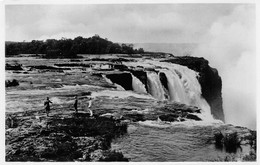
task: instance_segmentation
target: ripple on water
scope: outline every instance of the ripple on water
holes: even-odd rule
[[[216,148],[214,144],[210,139],[212,139],[214,135],[214,131],[215,127],[211,126],[196,126],[192,128],[183,126],[181,127],[176,126],[168,127],[153,127],[137,124],[135,126],[136,130],[128,133],[128,135],[121,139],[116,139],[113,143],[112,148],[119,148],[127,158],[128,156],[133,161],[173,161],[177,162],[182,161],[204,161],[215,160],[219,157],[223,157],[228,154],[222,150]],[[238,151],[238,155],[248,152],[248,147],[244,146],[242,151]]]

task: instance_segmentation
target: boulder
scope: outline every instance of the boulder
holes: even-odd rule
[[[143,114],[133,113],[127,113],[123,115],[123,119],[126,120],[130,120],[134,122],[143,121],[145,121],[144,116]]]
[[[5,81],[5,86],[7,87],[18,86],[19,84],[19,82],[15,79],[14,78],[11,82],[10,80]]]
[[[105,162],[114,161],[123,161],[127,162],[128,160],[129,159],[125,158],[121,152],[114,151],[108,150],[99,150],[101,149],[97,150],[92,153],[91,153],[90,157],[91,161],[107,161]]]
[[[191,114],[187,114],[186,117],[188,119],[196,120],[197,121],[201,121],[202,119],[195,115]]]
[[[22,68],[22,64],[15,64],[13,65],[6,63],[5,68],[5,70],[24,70]]]
[[[160,115],[159,118],[160,120],[165,121],[172,122],[179,121],[177,118],[180,116],[176,114],[169,114],[167,115]]]

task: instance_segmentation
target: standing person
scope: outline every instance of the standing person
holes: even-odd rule
[[[91,118],[93,116],[93,112],[90,108],[92,105],[92,98],[90,97],[88,97],[89,101],[88,102],[88,108],[90,115]]]
[[[50,108],[50,103],[52,103],[49,99],[49,97],[47,97],[46,101],[44,103],[45,108],[47,116],[49,116]]]
[[[78,103],[78,99],[76,95],[75,97],[74,106],[76,114],[77,113],[78,113],[77,105]]]

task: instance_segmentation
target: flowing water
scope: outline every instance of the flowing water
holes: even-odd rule
[[[165,98],[164,91],[161,83],[159,79],[159,76],[154,72],[149,72],[148,70],[147,74],[148,84],[148,92],[155,98],[159,100],[164,100]]]
[[[132,74],[131,73],[132,79],[132,83],[133,91],[137,92],[138,93],[147,93],[146,88],[145,90],[145,85],[137,78]]]
[[[155,60],[145,60],[141,59],[137,62],[126,62],[125,65],[137,67],[138,65],[150,68],[156,68],[157,72],[151,71],[146,71],[147,77],[147,90],[142,82],[132,74],[132,85],[133,91],[127,91],[121,86],[112,82],[104,76],[100,78],[91,76],[93,70],[89,68],[74,67],[73,69],[62,72],[42,71],[32,71],[29,73],[14,73],[10,71],[6,71],[6,79],[17,79],[21,85],[17,87],[6,88],[6,112],[12,112],[38,110],[43,109],[43,103],[47,95],[53,103],[52,109],[56,109],[73,110],[73,99],[75,95],[81,96],[85,96],[87,92],[92,91],[91,96],[95,98],[93,102],[93,109],[106,113],[114,110],[123,108],[144,113],[149,113],[154,104],[158,101],[179,102],[199,107],[203,111],[198,116],[204,120],[200,122],[189,121],[178,123],[163,123],[160,121],[152,121],[136,122],[130,123],[127,134],[113,141],[112,148],[120,151],[132,161],[212,161],[221,159],[228,154],[223,148],[217,148],[214,144],[214,132],[218,130],[224,124],[212,118],[210,107],[201,95],[201,88],[197,78],[197,73],[185,67],[179,65],[159,62]],[[25,66],[34,65],[43,65],[54,66],[55,63],[65,63],[72,62],[68,59],[59,59],[55,60],[28,58],[7,58],[6,63],[19,63]],[[245,146],[237,151],[236,157],[241,157],[242,154],[248,153],[249,147]],[[161,82],[159,75],[163,73],[167,79],[167,89]],[[82,99],[79,106],[80,110],[86,110],[87,100]],[[94,69],[110,69],[110,65],[97,64]],[[112,84],[118,88],[106,88],[108,84]],[[83,58],[82,63],[87,63]]]
[[[250,149],[249,145],[242,148],[239,148],[235,154],[227,153],[224,148],[219,148],[214,145],[213,134],[214,130],[217,130],[218,126],[196,126],[196,122],[194,125],[173,125],[169,126],[165,125],[160,125],[157,123],[151,124],[152,122],[143,123],[135,124],[129,126],[128,131],[128,135],[121,138],[116,139],[113,143],[112,148],[120,151],[127,157],[136,162],[145,161],[159,162],[170,161],[176,162],[187,161],[216,161],[223,160],[228,155],[236,155],[236,157],[241,157],[243,153],[247,153]]]

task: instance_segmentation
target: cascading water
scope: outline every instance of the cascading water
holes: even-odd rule
[[[148,93],[149,93],[155,98],[159,100],[163,100],[165,99],[165,95],[162,84],[161,84],[158,74],[155,72],[148,71],[147,73],[148,87]]]
[[[188,102],[185,91],[183,87],[183,85],[180,80],[178,76],[176,75],[174,71],[168,70],[164,70],[160,72],[162,72],[166,75],[167,79],[168,88],[170,96],[170,101],[174,101],[183,103],[188,104]]]
[[[146,88],[145,90],[145,85],[137,78],[132,74],[131,73],[132,79],[132,87],[135,92],[140,93],[147,93]]]
[[[206,101],[201,95],[201,87],[196,77],[197,77],[197,73],[194,71],[184,66],[183,66],[176,64],[171,64],[159,62],[155,64],[158,66],[164,67],[164,69],[158,69],[166,75],[167,79],[168,88],[170,96],[170,101],[172,101],[184,103],[188,105],[196,106],[202,109],[202,113],[198,115],[201,118],[205,121],[211,121],[213,120],[213,116],[211,115],[211,111],[210,107]]]
[[[202,113],[197,115],[203,120],[206,121],[210,121],[214,120],[212,114],[211,116],[211,111],[210,107],[206,101],[201,95],[201,87],[198,81],[197,76],[197,72],[194,71],[184,66],[162,62],[156,61],[148,61],[142,61],[142,64],[134,64],[137,65],[141,65],[154,68],[160,73],[153,71],[146,71],[147,81],[147,92],[144,84],[136,77],[130,73],[132,78],[132,90],[137,93],[141,93],[143,94],[148,93],[158,100],[162,101],[167,99],[171,102],[177,102],[182,103],[193,106],[196,106],[200,108]],[[163,83],[160,79],[160,75],[163,80]],[[124,89],[119,87],[118,87],[118,89]],[[106,80],[108,78],[104,77]],[[164,74],[163,76],[160,74]]]

